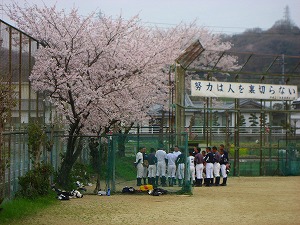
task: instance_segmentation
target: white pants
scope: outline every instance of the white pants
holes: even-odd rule
[[[181,164],[178,164],[177,172],[178,176],[178,179],[183,179],[184,177],[184,172],[185,164],[183,163],[179,163]]]
[[[223,178],[227,178],[226,167],[225,163],[224,165],[223,163],[221,166],[221,173]]]
[[[195,181],[195,166],[190,166],[190,178],[193,180],[191,181]]]
[[[214,177],[220,177],[220,163],[214,163],[213,166],[213,171]]]
[[[157,176],[161,177],[166,175],[166,165],[165,161],[160,161],[157,163],[157,167],[156,176]]]
[[[149,165],[148,170],[148,177],[152,177],[152,178],[156,176],[156,165]]]
[[[206,163],[206,178],[213,178],[213,163]]]
[[[138,163],[136,167],[137,169],[137,178],[142,178],[143,176],[144,168],[142,164],[140,163]]]
[[[204,167],[202,163],[200,164],[196,164],[196,175],[197,179],[203,179],[202,172],[203,174],[203,169]]]
[[[168,165],[168,177],[171,178],[175,178],[176,167],[175,163],[174,165]]]

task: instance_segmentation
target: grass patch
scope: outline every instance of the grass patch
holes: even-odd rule
[[[2,209],[0,212],[0,223],[1,225],[8,224],[13,224],[13,221],[18,221],[28,216],[34,215],[35,214],[39,212],[39,211],[57,203],[59,202],[56,198],[56,193],[53,192],[48,195],[43,197],[39,197],[33,200],[22,198],[17,198],[13,200],[5,202],[1,205]]]
[[[126,181],[128,181],[136,179],[136,169],[134,166],[135,157],[116,157],[116,177],[119,178],[123,179]]]

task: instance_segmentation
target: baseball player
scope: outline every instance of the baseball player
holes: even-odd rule
[[[150,149],[150,154],[148,156],[148,164],[149,162],[148,171],[148,183],[154,186],[155,186],[156,169],[157,158],[155,156],[155,149],[153,148]]]
[[[161,184],[162,186],[166,186],[166,154],[165,150],[161,149],[158,149],[156,152],[155,157],[157,158],[157,162],[156,179],[156,185],[158,185],[158,181],[160,177],[161,180]]]
[[[220,160],[221,156],[219,152],[218,151],[216,146],[213,146],[212,149],[214,157],[213,172],[215,179],[215,186],[219,186],[220,184]]]
[[[193,156],[194,152],[195,151],[190,151],[189,154],[188,158],[190,173],[190,181],[193,186],[195,185],[195,163],[194,161],[195,157]]]
[[[202,186],[203,176],[203,168],[204,168],[203,164],[204,162],[203,155],[200,153],[201,149],[200,147],[197,147],[196,152],[195,159],[196,169],[195,167],[196,173],[196,185],[194,185],[200,187]]]
[[[172,187],[174,182],[176,178],[175,179],[176,170],[176,166],[175,162],[177,158],[177,156],[173,153],[174,149],[172,148],[171,148],[169,153],[166,156],[167,167],[168,177],[169,186]]]
[[[213,163],[214,159],[212,158],[214,158],[210,147],[206,147],[206,153],[207,153],[204,158],[206,170],[206,174],[205,183],[207,187],[210,187],[211,185],[211,179],[213,182]]]
[[[220,145],[220,153],[221,157],[220,160],[221,172],[223,180],[222,184],[220,185],[223,186],[227,186],[227,166],[229,165],[229,161],[228,154],[224,149],[224,145]]]
[[[174,152],[172,153],[176,155],[176,159],[181,153],[179,148],[177,145],[174,147]],[[175,180],[173,181],[173,185],[176,185],[176,179],[178,179],[178,172],[177,174],[178,169],[176,166],[176,172],[175,176],[176,176]]]
[[[182,153],[177,157],[176,162],[177,169],[178,179],[178,186],[182,186],[182,179],[184,179],[184,175],[185,163],[185,159],[186,159],[184,154]]]
[[[176,146],[175,145],[174,150],[173,154],[175,154],[177,158],[181,153],[181,152],[178,146]]]
[[[137,152],[136,157],[136,161],[134,163],[137,169],[137,186],[141,186],[142,185],[141,182],[143,175],[144,170],[143,163],[143,155],[144,147],[141,147],[139,150],[139,152]]]

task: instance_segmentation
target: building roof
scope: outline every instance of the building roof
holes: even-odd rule
[[[241,99],[239,104],[240,108],[261,108],[261,103],[252,99]],[[229,109],[233,109],[235,108],[235,104],[234,102],[230,105]]]
[[[185,111],[190,113],[200,111],[205,107],[205,101],[193,101],[191,100],[189,95],[185,93],[185,105],[186,109]],[[247,109],[260,109],[261,107],[261,103],[252,99],[240,99],[240,103],[239,104],[240,108]],[[212,109],[212,111],[214,111],[223,112],[227,110],[234,109],[235,105],[234,101],[224,101],[219,103],[219,105],[215,108],[219,108],[217,109]],[[150,113],[148,114],[157,116],[161,115],[161,110],[164,108],[160,105],[156,105],[151,108]],[[269,108],[269,106],[264,106],[264,108]],[[299,100],[299,105],[300,103],[300,98]]]

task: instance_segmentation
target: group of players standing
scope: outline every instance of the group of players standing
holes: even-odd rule
[[[182,186],[185,173],[189,176],[190,181],[194,186],[201,187],[203,184],[208,187],[213,186],[227,186],[227,175],[229,171],[230,164],[229,163],[228,152],[224,149],[224,145],[220,144],[219,149],[215,146],[211,147],[206,147],[206,151],[201,151],[201,147],[194,147],[193,151],[189,151],[189,155],[187,161],[187,165],[189,166],[189,170],[185,171],[185,164],[186,158],[185,154],[181,152],[178,146],[170,149],[169,153],[162,149],[155,150],[154,148],[150,148],[150,154],[146,154],[146,147],[141,147],[136,155],[135,165],[137,169],[137,186],[148,184],[155,186],[159,186],[159,179],[161,186],[167,186],[167,181],[169,186],[176,185],[177,181],[179,186]],[[223,179],[220,185],[220,173]],[[148,176],[148,182],[146,181]]]

